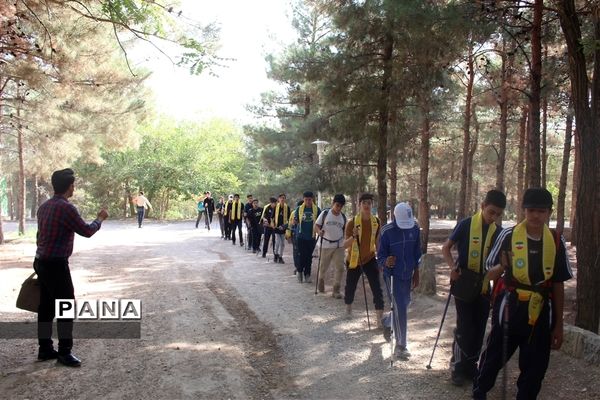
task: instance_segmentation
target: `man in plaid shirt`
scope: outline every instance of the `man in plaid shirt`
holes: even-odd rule
[[[57,320],[58,339],[58,352],[53,348],[52,333],[52,322],[55,316],[55,299],[74,299],[74,289],[69,268],[68,259],[73,251],[74,233],[86,237],[90,237],[100,229],[102,222],[109,216],[105,208],[99,211],[95,220],[88,225],[82,218],[77,210],[68,200],[73,195],[75,178],[73,169],[66,169],[53,172],[51,180],[54,191],[54,196],[40,206],[37,212],[38,229],[37,236],[37,248],[34,264],[34,268],[39,278],[40,284],[40,305],[38,311],[38,333],[39,347],[38,360],[57,359],[59,363],[73,367],[80,366],[81,361],[71,353],[73,341],[72,337],[73,321],[63,319]]]

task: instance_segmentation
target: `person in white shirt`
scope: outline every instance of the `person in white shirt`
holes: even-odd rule
[[[335,194],[331,208],[325,210],[320,214],[315,223],[316,233],[320,236],[319,240],[321,248],[320,269],[318,284],[318,290],[321,294],[325,292],[325,277],[330,266],[334,267],[334,276],[332,297],[338,299],[343,297],[340,292],[341,282],[344,271],[344,231],[346,223],[346,217],[342,211],[345,204],[345,198],[343,194]]]
[[[135,197],[132,202],[136,205],[137,211],[138,228],[142,228],[142,223],[144,218],[146,209],[150,208],[151,210],[152,206],[148,199],[144,196],[144,192],[140,191],[138,196]]]

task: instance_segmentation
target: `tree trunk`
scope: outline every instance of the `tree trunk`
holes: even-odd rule
[[[525,147],[527,128],[528,110],[527,106],[523,106],[519,129],[519,140],[518,153],[517,176],[517,204],[516,206],[517,222],[522,221],[524,217],[522,207],[521,207],[524,188],[525,165]]]
[[[392,67],[392,59],[394,42],[392,34],[385,34],[383,45],[383,56],[382,61],[383,73],[381,91],[381,96],[379,100],[379,118],[378,141],[377,170],[378,217],[382,223],[387,221],[387,161],[388,151],[387,147],[388,137],[389,108],[391,87]]]
[[[12,178],[11,180],[11,175],[14,175],[12,174],[11,173],[7,179],[7,200],[8,204],[7,204],[9,216],[10,220],[13,221],[17,218],[15,218],[14,205],[14,183]]]
[[[474,56],[469,48],[469,53],[467,66],[468,80],[466,91],[465,110],[463,124],[463,144],[461,168],[459,200],[458,215],[458,220],[461,220],[465,218],[467,214],[467,207],[469,200],[467,197],[467,190],[468,182],[471,178],[469,168],[469,163],[468,156],[471,145],[470,130],[472,111],[471,111],[473,87],[474,83]]]
[[[467,203],[466,213],[470,215],[473,210],[473,183],[474,157],[476,153],[478,145],[479,125],[477,120],[475,108],[477,104],[473,104],[473,110],[472,115],[475,132],[473,137],[471,143],[468,154],[468,178],[467,182],[466,205]]]
[[[427,253],[430,220],[429,222],[428,182],[429,165],[430,153],[430,132],[429,109],[425,104],[422,108],[423,112],[421,132],[420,173],[419,196],[419,206],[418,221],[422,231],[422,241],[421,245],[423,254]]]
[[[394,151],[390,160],[390,184],[389,203],[392,208],[396,206],[397,200],[397,181],[398,177],[397,170],[397,165],[398,161],[397,159],[397,155]]]
[[[581,173],[581,166],[579,154],[579,140],[578,136],[577,129],[573,129],[574,145],[573,149],[574,153],[574,165],[572,182],[571,201],[570,223],[571,233],[571,243],[573,246],[577,246],[577,215],[576,211],[577,207],[577,196],[579,181],[579,177]]]
[[[566,124],[561,173],[559,184],[559,190],[557,202],[557,231],[561,233],[564,231],[565,209],[565,203],[568,174],[569,165],[571,149],[572,136],[573,116],[571,112],[571,107],[570,106],[566,120]]]
[[[508,57],[505,50],[507,45],[503,43],[501,74],[502,81],[501,84],[501,90],[499,106],[500,106],[500,131],[498,147],[498,158],[496,166],[496,179],[495,188],[500,191],[505,192],[505,172],[508,130],[508,107],[509,103],[508,96],[509,84],[508,79],[510,70]]]
[[[572,90],[572,97],[579,140],[578,146],[581,168],[578,178],[579,184],[577,196],[576,220],[586,222],[577,224],[577,265],[578,269],[577,284],[577,311],[575,323],[579,327],[598,333],[600,318],[600,258],[597,253],[600,246],[600,191],[596,189],[600,186],[600,137],[597,133],[600,128],[600,49],[597,45],[593,50],[593,79],[590,92],[590,82],[586,72],[588,66],[583,45],[579,19],[577,15],[574,0],[561,0],[558,4],[558,13],[562,30],[566,41],[569,57],[569,72]],[[590,2],[590,9],[593,22],[593,33],[592,42],[600,42],[600,5],[596,2]]]
[[[543,10],[543,0],[534,0],[533,11],[533,18],[531,34],[531,68],[530,85],[529,108],[530,117],[528,135],[528,168],[527,183],[528,187],[540,187],[541,183],[541,177],[540,168],[541,164],[540,157],[540,105],[541,93],[542,59],[541,32]]]
[[[39,196],[40,198],[39,187],[38,178],[36,174],[35,173],[32,177],[31,186],[31,200],[32,198],[30,213],[32,219],[36,218],[36,215],[39,204]]]
[[[542,117],[541,152],[541,186],[546,189],[547,186],[547,119],[548,103],[547,98],[545,95],[542,102]]]
[[[18,162],[19,166],[18,177],[18,194],[17,198],[18,230],[19,235],[25,235],[25,204],[26,198],[25,181],[24,158],[23,138],[22,127],[19,122],[17,129],[17,140]],[[18,121],[21,121],[20,114],[20,108],[17,108],[17,113]]]

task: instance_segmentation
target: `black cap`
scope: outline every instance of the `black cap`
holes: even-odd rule
[[[303,197],[308,198],[306,197],[310,198],[314,198],[314,195],[312,191],[306,191],[303,193]]]
[[[543,188],[528,188],[523,195],[522,208],[546,208],[551,209],[553,205],[553,201],[551,193],[547,190]]]
[[[338,203],[343,206],[344,205],[345,205],[346,200],[344,195],[342,194],[336,194],[333,199],[333,203]]]
[[[274,203],[277,202],[277,198],[273,197],[270,197],[269,200],[270,203]]]

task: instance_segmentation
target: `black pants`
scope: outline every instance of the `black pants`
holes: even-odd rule
[[[49,350],[53,348],[52,333],[52,322],[55,316],[55,299],[74,299],[74,290],[67,258],[57,258],[42,260],[36,258],[34,262],[34,269],[39,277],[40,285],[40,305],[38,311],[38,339],[40,350]],[[58,350],[60,354],[70,354],[73,343],[72,335],[73,327],[73,320],[69,319],[57,319],[58,339],[59,337]]]
[[[137,206],[137,214],[138,226],[141,227],[142,225],[145,214],[145,207],[143,207]]]
[[[250,246],[251,245],[253,250],[257,252],[260,251],[260,244],[261,228],[259,224],[254,224],[256,225],[251,225],[250,229],[251,235],[250,234],[251,239],[251,243],[247,244]]]
[[[534,327],[528,324],[528,303],[518,301],[512,292],[509,302],[509,327],[506,353],[507,361],[511,358],[517,348],[519,348],[519,365],[520,373],[517,383],[517,400],[525,400],[536,399],[538,394],[549,363],[551,340],[550,307],[547,300]],[[503,296],[499,296],[494,307],[492,318],[492,328],[486,348],[481,357],[478,374],[473,384],[473,399],[486,399],[487,392],[493,388],[500,369],[504,366],[503,359],[503,329],[501,308]]]
[[[299,270],[300,266],[300,256],[298,242],[297,236],[295,233],[292,239],[293,253],[293,259],[296,270]]]
[[[229,240],[231,239],[231,234],[232,226],[228,216],[224,216],[224,223],[225,229],[224,227],[225,234],[225,238]]]
[[[200,222],[205,213],[204,211],[198,211],[198,214],[196,222],[195,227],[198,228]]]
[[[236,229],[238,230],[239,234],[240,244],[244,245],[243,244],[242,224],[242,220],[233,220],[235,221],[231,221],[231,228],[232,234],[231,238],[233,243],[235,244],[236,242]]]
[[[305,277],[311,276],[312,259],[312,255],[317,241],[313,239],[309,240],[298,238],[297,242],[298,252],[298,265],[297,269],[298,273],[303,273]]]
[[[247,222],[246,221],[247,235],[247,243],[248,249],[252,249],[254,248],[253,243],[252,225]]]
[[[270,237],[271,238],[273,239],[273,245],[274,243],[274,229],[269,227],[265,227],[264,230],[264,234],[263,247],[262,252],[263,250],[263,257],[266,256],[266,255],[268,251]]]
[[[383,294],[380,281],[379,268],[376,259],[374,258],[365,264],[352,269],[348,268],[346,276],[345,297],[345,304],[349,305],[353,303],[358,282],[361,277],[363,271],[367,277],[373,297],[373,301],[376,310],[383,310],[384,307]]]
[[[220,213],[218,213],[219,225],[221,233],[221,238],[225,237],[225,223],[223,215]]]
[[[456,328],[454,332],[453,354],[450,361],[451,369],[469,379],[471,379],[477,374],[477,365],[485,333],[489,311],[490,303],[488,298],[483,296],[478,296],[473,302],[465,302],[456,298],[455,303],[457,315]]]

